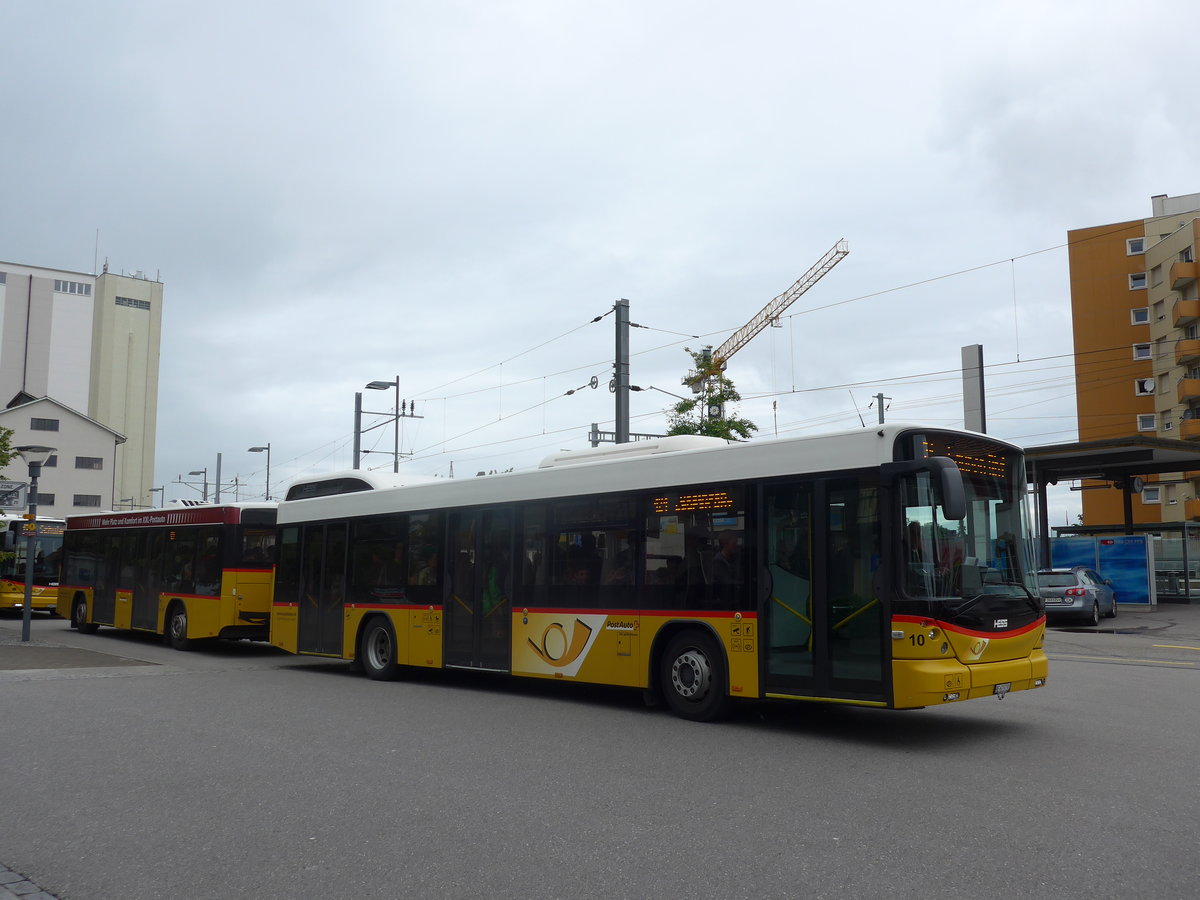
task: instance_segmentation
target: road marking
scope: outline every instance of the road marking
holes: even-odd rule
[[[1176,661],[1152,659],[1143,659],[1103,656],[1086,656],[1059,654],[1052,654],[1050,659],[1065,659],[1089,661],[1096,661],[1130,663],[1172,666],[1195,667],[1197,663],[1185,661]]]
[[[1200,651],[1200,647],[1196,647],[1183,645],[1151,645],[1156,648],[1173,649],[1180,649]]]

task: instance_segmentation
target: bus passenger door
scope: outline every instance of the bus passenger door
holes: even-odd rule
[[[93,588],[92,619],[94,623],[113,625],[115,621],[117,578],[120,563],[119,559],[120,539],[116,534],[100,535],[100,546],[96,562],[96,572]]]
[[[449,557],[447,561],[445,613],[445,665],[450,666],[509,671],[511,666],[511,615],[510,602],[512,579],[512,514],[510,510],[475,510],[452,513],[449,522]]]
[[[851,478],[767,486],[765,490],[765,558],[767,574],[760,642],[764,655],[762,676],[764,692],[799,696],[834,697],[875,702],[884,701],[887,682],[882,587],[879,581],[880,548],[877,486]]]
[[[133,589],[131,628],[155,631],[158,620],[159,592],[158,563],[164,552],[164,535],[160,530],[156,530],[141,536],[142,542],[139,547],[140,554],[136,563],[136,579]]]
[[[347,538],[347,524],[341,523],[308,525],[304,527],[298,619],[297,652],[341,656],[342,652]]]

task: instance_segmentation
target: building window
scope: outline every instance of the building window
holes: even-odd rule
[[[1193,248],[1189,246],[1183,249],[1180,254],[1180,261],[1186,263],[1194,262]]]
[[[52,506],[55,502],[55,494],[43,492],[39,490],[36,494],[36,502],[41,506]]]
[[[1148,307],[1131,308],[1131,324],[1136,325],[1148,324],[1150,319],[1150,312]]]
[[[1132,290],[1145,289],[1147,285],[1146,282],[1146,273],[1142,272],[1140,273],[1131,273],[1128,275],[1129,289]]]
[[[56,279],[54,283],[54,291],[61,293],[76,294],[86,296],[91,296],[91,284]]]
[[[30,430],[41,431],[51,431],[55,432],[59,431],[59,419],[35,418],[31,418]]]
[[[1172,431],[1174,423],[1169,414],[1163,414],[1162,430],[1163,432]]]
[[[1141,432],[1151,432],[1155,431],[1155,414],[1139,414],[1137,417],[1137,430]]]
[[[132,298],[117,296],[115,299],[115,305],[128,307],[145,310],[149,310],[151,307],[150,301]]]
[[[6,284],[6,273],[0,270],[0,285]]]
[[[1157,487],[1144,487],[1141,494],[1141,499],[1144,504],[1159,504],[1161,501],[1161,488]]]
[[[1150,272],[1150,276],[1151,284],[1156,286],[1161,284],[1163,280],[1162,267],[1163,266],[1159,265],[1153,267]]]
[[[73,505],[76,507],[101,507],[101,495],[83,495],[77,494],[73,496]]]
[[[1151,343],[1140,343],[1133,345],[1133,358],[1147,360],[1151,359]]]
[[[58,461],[57,454],[51,454],[43,465],[43,468],[53,468],[57,467]]]
[[[1142,378],[1134,380],[1135,396],[1145,396],[1154,394],[1155,382],[1153,378]]]
[[[1138,255],[1144,253],[1144,238],[1134,238],[1126,240],[1127,255]]]
[[[75,469],[88,469],[99,470],[103,469],[103,459],[91,457],[75,457]]]

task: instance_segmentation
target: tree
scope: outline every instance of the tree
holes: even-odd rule
[[[711,350],[695,351],[683,348],[692,358],[695,368],[687,383],[694,386],[699,385],[700,389],[694,398],[676,403],[668,419],[668,435],[707,435],[735,441],[748,439],[758,428],[751,420],[734,416],[730,405],[742,400],[733,383],[712,359]]]
[[[10,429],[0,427],[0,473],[4,470],[16,454],[11,445],[11,438],[14,432]],[[6,560],[12,558],[15,554],[0,550],[0,561]]]
[[[10,429],[0,427],[0,471],[4,470],[16,454],[11,445],[11,438],[14,432]]]

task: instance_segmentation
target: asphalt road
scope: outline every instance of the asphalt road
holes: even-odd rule
[[[1192,898],[1196,893],[1197,813],[1195,762],[1200,734],[1200,606],[1123,615],[1088,633],[1056,629],[1049,636],[1051,683],[1043,690],[919,711],[895,712],[803,705],[743,705],[730,723],[697,725],[642,706],[637,693],[431,673],[384,685],[350,674],[345,664],[293,658],[262,645],[242,643],[179,654],[147,639],[110,632],[80,636],[59,619],[34,622],[35,647],[14,645],[21,621],[0,619],[0,862],[62,898],[366,898],[919,897]]]

